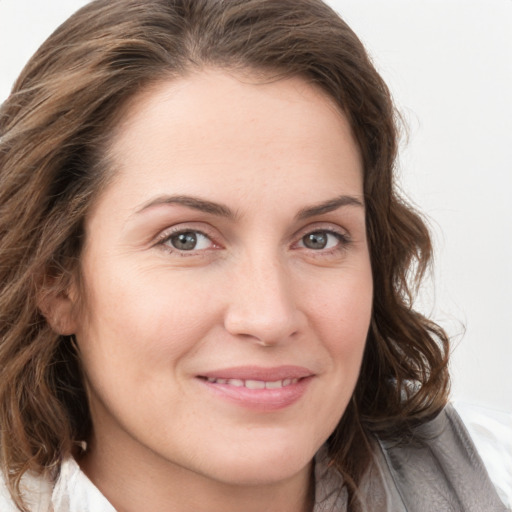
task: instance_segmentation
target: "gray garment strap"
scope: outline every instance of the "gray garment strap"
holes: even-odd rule
[[[395,498],[402,501],[390,510],[404,510],[411,512],[507,512],[496,491],[462,421],[452,406],[447,406],[438,417],[415,430],[414,441],[406,444],[396,444],[386,441],[379,441],[387,467],[383,468],[383,476],[387,486],[396,488]]]

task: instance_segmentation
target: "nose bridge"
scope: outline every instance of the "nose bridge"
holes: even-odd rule
[[[235,273],[233,281],[230,285],[231,291],[229,305],[226,315],[225,322],[226,329],[233,334],[250,337],[265,345],[272,345],[286,340],[298,331],[300,327],[300,313],[297,309],[293,292],[290,270],[278,255],[267,247],[247,254],[240,262]]]

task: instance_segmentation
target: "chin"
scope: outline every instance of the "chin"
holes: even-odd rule
[[[217,480],[234,485],[270,485],[274,483],[292,478],[308,468],[317,450],[313,448],[307,449],[303,443],[292,445],[285,443],[280,445],[268,443],[264,446],[256,447],[238,446],[232,445],[226,450],[213,455],[208,461],[210,475],[215,472]]]

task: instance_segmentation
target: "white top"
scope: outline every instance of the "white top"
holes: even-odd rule
[[[455,408],[462,419],[482,459],[499,496],[505,505],[512,510],[512,414],[506,414],[466,404],[456,403]],[[81,470],[74,458],[69,458],[62,463],[59,477],[55,485],[41,477],[26,475],[23,480],[23,487],[26,491],[26,503],[31,512],[116,512],[114,508]],[[4,482],[0,478],[0,512],[19,512],[11,499]]]

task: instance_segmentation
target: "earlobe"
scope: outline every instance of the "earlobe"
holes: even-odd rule
[[[57,333],[61,335],[70,335],[75,333],[77,328],[76,321],[76,304],[75,295],[72,290],[58,291],[54,289],[47,290],[41,293],[38,302],[38,306],[42,314],[52,329]]]

